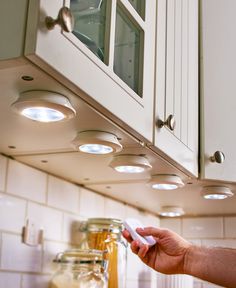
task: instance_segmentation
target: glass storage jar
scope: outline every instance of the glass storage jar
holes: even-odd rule
[[[104,252],[90,249],[86,250],[78,249],[72,249],[58,254],[54,262],[58,263],[59,268],[53,276],[49,287],[52,288],[107,288],[106,265],[106,261],[104,261]]]
[[[123,223],[120,219],[104,218],[89,218],[85,223],[84,228],[87,234],[87,244],[89,249],[106,250],[107,252],[105,255],[106,260],[108,260],[108,265],[107,269],[108,275],[108,288],[124,288],[126,281],[126,271],[127,245],[126,241],[123,241],[121,231],[122,233]]]

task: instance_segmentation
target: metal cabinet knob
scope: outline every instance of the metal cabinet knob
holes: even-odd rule
[[[58,19],[53,19],[52,17],[48,16],[45,18],[45,23],[47,28],[50,30],[54,29],[55,25],[57,25],[61,26],[62,30],[66,32],[72,32],[74,27],[74,19],[73,15],[68,7],[62,7],[59,11],[57,18]]]
[[[173,131],[175,127],[176,122],[174,116],[175,115],[170,114],[166,120],[167,121],[163,121],[159,119],[157,125],[158,123],[158,127],[161,128],[164,126],[168,127],[171,131]]]
[[[216,151],[213,156],[210,157],[210,161],[213,162],[219,163],[223,163],[225,159],[225,157],[224,153],[220,151]]]

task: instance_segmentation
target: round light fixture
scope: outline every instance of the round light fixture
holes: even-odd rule
[[[104,154],[115,153],[121,151],[123,147],[122,146],[115,135],[111,133],[101,131],[97,131],[89,130],[78,133],[77,137],[72,141],[72,145],[73,145],[75,149],[85,153],[96,154]]]
[[[206,186],[202,188],[201,194],[205,199],[212,200],[222,200],[233,196],[234,194],[228,187],[220,186]]]
[[[148,169],[152,168],[151,164],[149,163],[148,159],[143,156],[126,154],[122,154],[124,155],[118,155],[114,157],[113,158],[109,165],[111,167],[117,171],[117,172],[126,173],[141,173]]]
[[[19,97],[11,106],[16,112],[32,120],[42,122],[53,122],[65,120],[72,118],[76,115],[76,111],[72,106],[68,98],[63,95],[54,92],[42,90],[35,90],[31,91],[21,92]]]
[[[180,207],[174,206],[163,206],[158,214],[163,217],[177,217],[181,216],[185,214],[184,210]]]
[[[149,183],[153,189],[162,190],[172,190],[183,187],[184,185],[184,184],[180,177],[176,175],[166,174],[156,174],[158,175],[153,175],[150,180]]]

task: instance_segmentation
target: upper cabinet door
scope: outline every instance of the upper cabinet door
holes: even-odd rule
[[[152,142],[153,133],[152,129],[153,125],[154,79],[156,1],[141,0],[51,0],[30,0],[27,27],[25,53],[26,57],[45,70],[71,89],[101,112],[106,113],[120,124],[124,123],[129,127],[144,137],[148,142]],[[63,6],[68,7],[69,11],[60,10]]]
[[[236,4],[236,0],[204,0],[202,3],[202,46],[201,69],[202,73],[201,82],[201,100],[202,104],[201,125],[202,130],[201,145],[201,177],[207,179],[212,179],[236,182],[236,153],[235,149],[236,145],[235,134],[236,88],[236,58],[235,54],[236,48],[236,39],[235,35],[236,17],[235,19]]]
[[[156,102],[155,106],[156,114],[155,139],[155,146],[194,176],[198,176],[198,0],[159,0],[158,2],[156,60]]]

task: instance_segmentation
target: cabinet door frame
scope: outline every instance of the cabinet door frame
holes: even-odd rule
[[[201,28],[201,123],[201,141],[200,145],[201,149],[201,179],[236,182],[235,170],[236,166],[235,139],[234,133],[235,119],[235,109],[236,105],[235,94],[236,90],[235,85],[235,71],[236,63],[235,52],[236,44],[234,35],[235,19],[234,13],[236,6],[235,1],[226,1],[218,0],[208,1],[200,1],[201,8],[200,11],[202,27]],[[211,158],[217,150],[224,153],[225,159],[222,163],[212,162]]]
[[[128,0],[112,0],[113,7],[117,1],[126,6],[130,14],[131,12],[135,19],[145,31],[144,47],[143,88],[143,97],[141,98],[112,71],[112,65],[106,65],[91,52],[83,43],[78,40],[75,45],[71,43],[70,37],[76,38],[72,35],[63,36],[60,28],[58,25],[51,31],[47,30],[44,23],[46,15],[56,18],[59,10],[64,4],[64,0],[30,0],[29,5],[26,35],[25,52],[26,57],[55,78],[71,89],[87,102],[94,107],[100,112],[107,115],[121,125],[126,126],[131,132],[138,133],[139,137],[150,143],[153,141],[153,130],[154,74],[155,44],[155,33],[156,1],[147,1],[145,22],[143,21]],[[114,25],[114,7],[112,9],[111,21]],[[114,26],[111,29],[111,38],[114,37]],[[112,56],[109,56],[109,60],[112,64]],[[111,51],[115,48],[111,46]],[[92,80],[91,84],[87,83]]]
[[[159,0],[158,2],[156,60],[156,101],[155,106],[156,124],[154,128],[155,140],[155,147],[175,163],[179,168],[183,169],[192,176],[198,177],[198,68],[198,4],[197,0],[182,0],[178,1],[168,0]],[[176,132],[164,126],[162,128],[158,127],[158,119],[165,121],[170,114],[174,115],[174,111],[177,111],[176,121],[180,121],[179,126]],[[183,59],[183,41],[188,41],[187,59]],[[181,68],[176,67],[176,62],[179,66],[180,62],[176,55],[181,52],[180,56],[182,60]],[[183,24],[183,13],[191,13],[187,15],[188,22]],[[175,34],[181,32],[181,39],[182,43],[179,43],[179,39],[175,39]],[[194,33],[194,43],[190,44],[189,34]],[[183,28],[187,34],[183,39]],[[179,26],[174,22],[182,21]],[[173,99],[177,95],[182,99]],[[176,7],[177,4],[182,6],[180,12],[180,7]],[[185,74],[183,78],[183,69],[185,69]],[[185,114],[182,110],[185,105]],[[171,47],[166,47],[168,43]],[[183,7],[185,2],[187,6]],[[182,92],[176,91],[176,88]],[[190,67],[194,64],[196,66]],[[168,7],[168,1],[170,6]]]

